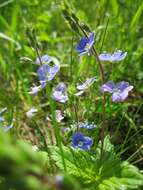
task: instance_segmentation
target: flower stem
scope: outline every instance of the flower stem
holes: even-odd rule
[[[101,131],[101,159],[102,157],[104,145],[105,129],[106,114],[105,116],[106,108],[105,110],[106,99],[105,95],[103,92],[102,105],[102,115],[103,123]],[[91,49],[94,56],[98,64],[101,78],[101,83],[104,84],[105,77],[104,74],[104,70],[99,58],[97,51],[95,47],[91,47],[93,48]],[[79,23],[76,22],[77,25],[81,31],[85,36],[86,37],[88,38],[88,36],[86,32]]]

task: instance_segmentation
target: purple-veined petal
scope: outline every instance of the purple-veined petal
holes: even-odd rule
[[[59,91],[64,92],[66,91],[66,85],[64,83],[60,83],[55,87],[55,91]]]
[[[72,147],[74,148],[78,148],[82,150],[89,150],[91,147],[93,143],[93,140],[89,137],[85,136],[80,132],[75,132],[72,137]]]
[[[76,50],[80,53],[83,51],[88,41],[88,39],[86,38],[82,38],[76,48]]]
[[[115,85],[112,81],[111,81],[107,82],[107,83],[102,85],[101,88],[102,93],[103,92],[107,92],[112,93],[116,86]]]
[[[130,85],[130,86],[125,89],[127,92],[131,91],[134,87]]]
[[[90,33],[90,34],[88,38],[88,43],[92,46],[94,44],[95,38],[95,32],[94,32]]]
[[[50,66],[47,64],[42,65],[38,70],[37,73],[38,74],[40,83],[42,87],[45,87],[45,84],[47,80],[47,76],[50,71]]]
[[[120,82],[116,84],[116,88],[120,90],[121,91],[125,90],[128,86],[129,88],[129,83],[124,81],[123,81],[121,82]]]
[[[126,57],[127,53],[127,52],[124,53],[120,50],[119,49],[116,53],[115,51],[111,57],[111,61],[120,61],[124,59]]]
[[[91,47],[92,49],[92,47],[94,43],[95,33],[93,32],[94,33],[90,33],[88,37],[85,37],[81,39],[79,43],[76,47],[76,49],[79,53],[80,56],[84,54],[88,54],[89,56],[90,52],[89,54]]]
[[[123,53],[118,57],[118,61],[120,61],[124,59],[127,55],[127,52],[124,53]]]
[[[121,49],[120,51],[119,49],[118,51],[113,53],[110,60],[113,61],[114,61],[118,60],[122,53]]]
[[[110,61],[111,59],[111,54],[105,53],[103,53],[99,55],[100,62],[101,61]]]
[[[49,75],[47,76],[47,80],[50,81],[53,79],[58,72],[60,68],[60,66],[58,65],[55,66],[50,68]]]
[[[91,147],[93,143],[93,140],[89,137],[83,137],[85,138],[84,141],[84,145],[82,147],[83,150],[90,150]]]
[[[59,70],[60,69],[60,65],[56,65],[52,67],[51,67],[47,64],[45,64],[43,65],[39,68],[37,72],[39,77],[40,83],[42,87],[45,87],[47,81],[51,81],[55,76]]]
[[[99,59],[102,61],[110,61],[111,62],[124,60],[123,59],[126,57],[127,53],[128,52],[124,52],[124,53],[120,50],[117,51],[112,54],[107,53],[103,53],[99,55]]]
[[[88,41],[85,47],[85,51],[89,52],[89,51],[92,47],[95,41],[94,42],[95,35],[94,31],[92,34],[91,32],[88,38]]]
[[[128,92],[126,91],[122,91],[124,92],[116,92],[112,94],[111,98],[113,102],[121,102],[125,100],[128,96]]]
[[[66,103],[64,102],[68,101],[68,98],[66,86],[64,83],[61,83],[57,85],[53,91],[52,98],[57,101],[61,103]]]
[[[127,82],[121,81],[123,82],[120,82],[116,84],[116,88],[121,91],[121,92],[126,90],[127,91],[129,92],[130,91],[133,89],[133,86],[129,85],[129,83]]]
[[[52,57],[51,57],[47,55],[45,55],[41,56],[41,57],[36,59],[35,64],[36,64],[40,65],[42,61],[42,65],[44,63],[50,63],[52,61]]]
[[[55,91],[52,96],[53,99],[61,103],[66,103],[64,102],[68,101],[68,96],[64,94],[60,91]]]
[[[108,92],[112,93],[112,94],[111,98],[113,102],[121,102],[125,100],[128,96],[129,90],[130,92],[133,88],[133,86],[129,85],[129,83],[124,81],[120,82],[116,84],[115,84],[111,81],[107,82],[106,84],[102,85],[101,90],[104,92]]]

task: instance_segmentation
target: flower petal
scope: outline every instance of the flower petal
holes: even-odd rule
[[[59,83],[55,88],[52,95],[52,98],[57,101],[61,103],[64,103],[69,100],[68,99],[67,91],[66,87],[64,83]]]
[[[80,90],[84,90],[90,86],[94,83],[95,80],[96,82],[96,77],[91,77],[93,78],[89,78],[85,81],[86,82],[82,84],[77,86],[77,89]]]
[[[103,53],[99,55],[99,59],[102,61],[111,61],[109,62],[120,61],[122,60],[126,57],[127,53],[127,52],[124,53],[120,50],[117,51],[112,54],[112,55],[108,53]]]
[[[50,63],[52,61],[52,57],[51,57],[47,55],[45,55],[41,56],[41,57],[36,59],[35,64],[36,64],[40,65],[42,61],[42,65],[44,63]]]
[[[76,47],[76,50],[80,53],[83,51],[88,41],[88,39],[86,38],[82,38],[79,43]]]
[[[61,110],[56,110],[56,118],[57,122],[62,122],[60,121],[64,119],[64,117],[62,115]]]
[[[72,147],[81,149],[82,150],[89,150],[93,143],[93,140],[89,137],[84,136],[81,132],[77,132],[73,134],[72,139]]]
[[[122,93],[118,92],[113,93],[112,97],[111,97],[113,102],[121,102],[125,100],[128,96],[128,91],[124,90],[126,91],[120,92]]]
[[[125,53],[123,53],[119,56],[118,61],[120,61],[124,59],[126,57],[127,53],[126,51]]]
[[[128,86],[129,88],[129,83],[124,81],[123,81],[121,82],[120,82],[116,84],[116,88],[117,88],[122,91],[126,89]]]
[[[90,50],[92,47],[94,43],[95,33],[93,32],[91,33],[90,33],[88,37],[85,37],[81,39],[79,43],[76,47],[76,49],[80,54],[79,53],[80,56],[87,53],[89,55]]]
[[[105,53],[103,53],[99,55],[100,62],[101,61],[110,61],[111,59],[111,54]]]
[[[40,86],[35,86],[31,87],[31,91],[28,93],[31,95],[35,94],[39,92],[41,88],[41,84]]]
[[[101,88],[102,93],[103,92],[107,92],[112,93],[115,87],[116,87],[114,83],[111,81],[107,82],[107,83],[102,85]]]
[[[115,61],[118,60],[122,53],[121,49],[120,51],[119,49],[118,51],[113,53],[111,57],[111,61]]]

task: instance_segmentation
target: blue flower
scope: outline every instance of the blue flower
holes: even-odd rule
[[[134,87],[128,84],[130,83],[126,82],[123,81],[116,84],[111,81],[110,81],[108,82],[107,83],[102,85],[101,87],[101,91],[104,92],[108,92],[112,94],[111,98],[113,102],[121,102],[125,100],[128,96],[129,90],[130,92],[133,88]]]
[[[92,85],[96,80],[96,77],[91,77],[93,78],[87,78],[87,80],[82,84],[77,86],[78,91],[79,90],[75,95],[78,96],[82,95],[86,89]]]
[[[117,51],[112,54],[107,53],[103,53],[99,55],[99,59],[102,61],[110,61],[111,62],[124,60],[123,59],[126,57],[127,53],[128,52],[124,52],[124,53],[120,50]]]
[[[41,86],[43,89],[46,85],[46,82],[49,81],[51,81],[55,76],[58,72],[60,68],[60,65],[55,65],[52,67],[47,64],[42,65],[40,68],[39,68],[37,72],[38,74]]]
[[[36,59],[35,64],[40,65],[42,62],[42,64],[45,63],[50,63],[52,61],[52,57],[51,57],[47,55],[45,55],[41,56],[41,57]]]
[[[88,130],[93,129],[97,127],[95,124],[81,123],[82,122],[78,123],[78,128],[79,128],[90,129]]]
[[[31,87],[31,91],[29,93],[30,95],[37,94],[41,89],[41,85],[37,86],[35,86]]]
[[[78,148],[82,150],[89,150],[91,147],[93,143],[93,140],[89,137],[85,136],[80,132],[75,132],[72,137],[72,147],[77,149]]]
[[[90,33],[88,37],[86,37],[82,38],[76,48],[76,49],[79,53],[80,56],[87,53],[89,56],[90,52],[90,51],[95,41],[94,39],[95,37],[95,33],[93,32],[94,33]]]
[[[64,102],[68,101],[68,98],[66,86],[64,83],[59,83],[55,88],[52,95],[52,98],[57,101],[61,103],[66,103]]]

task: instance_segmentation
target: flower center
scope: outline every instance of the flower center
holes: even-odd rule
[[[112,93],[120,92],[120,89],[116,88],[115,87],[112,91]]]
[[[82,142],[84,141],[79,141],[78,144],[79,147],[82,147],[84,143]]]

